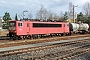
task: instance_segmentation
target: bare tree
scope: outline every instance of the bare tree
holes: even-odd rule
[[[60,17],[64,16],[63,15],[63,12],[61,10],[60,12]]]
[[[42,4],[41,7],[39,11],[37,11],[36,16],[37,19],[45,20],[49,17],[47,16],[48,14],[47,8],[46,10]]]
[[[49,11],[48,14],[48,19],[53,21],[56,20],[54,21],[59,20],[59,16],[55,13],[54,13],[51,11]]]
[[[55,21],[56,20],[59,20],[59,16],[58,15],[54,13],[53,17]]]
[[[64,16],[62,11],[61,10],[59,17],[59,21],[63,21]]]
[[[50,20],[55,19],[53,18],[54,14],[52,11],[51,11],[49,11],[48,14],[48,19]]]
[[[32,13],[29,13],[28,16],[29,20],[30,19],[33,17]]]
[[[88,2],[86,2],[83,6],[83,10],[86,17],[90,16],[90,3]]]

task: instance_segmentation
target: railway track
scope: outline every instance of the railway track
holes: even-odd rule
[[[69,36],[59,37],[48,38],[40,39],[26,40],[17,40],[13,41],[7,40],[0,40],[0,48],[8,47],[15,46],[25,45],[30,44],[42,43],[47,42],[58,41],[63,40],[67,40],[71,39],[76,38],[89,37],[90,35],[90,34],[85,34],[87,35],[79,35],[75,36],[77,35],[73,36]]]
[[[80,55],[84,54],[90,51],[90,41],[88,40],[77,40],[79,41],[74,41],[62,43],[57,43],[52,45],[42,46],[30,48],[21,49],[17,50],[13,50],[9,51],[0,52],[0,59],[5,60],[5,59],[8,60],[60,60],[58,59],[62,60],[65,59],[63,60],[67,59],[71,59],[72,60],[72,58],[73,58]]]
[[[81,55],[87,52],[89,52],[90,48],[85,48],[86,46],[90,46],[88,45],[83,45],[85,46],[80,46],[73,48],[62,51],[55,51],[50,54],[43,55],[36,57],[34,57],[35,60],[35,58],[39,60],[39,59],[43,59],[43,60],[47,59],[48,60],[54,60],[63,59],[61,60],[66,59],[67,59],[67,60],[72,58],[73,57],[77,57],[75,56]]]

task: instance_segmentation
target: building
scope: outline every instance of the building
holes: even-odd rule
[[[74,22],[73,19],[67,19],[66,22],[73,23]],[[77,22],[79,21],[75,19],[75,22]]]
[[[2,29],[2,25],[3,19],[4,18],[0,17],[0,29]]]

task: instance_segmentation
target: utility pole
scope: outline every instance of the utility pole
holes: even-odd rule
[[[75,24],[74,15],[74,4],[73,7],[73,21]]]
[[[73,6],[73,21],[75,24],[75,20],[74,15],[75,17],[74,11],[75,7],[78,7],[74,5]]]

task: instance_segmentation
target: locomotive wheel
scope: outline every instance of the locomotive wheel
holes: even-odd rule
[[[14,33],[13,35],[13,40],[16,40],[17,38],[17,37]]]
[[[33,39],[37,39],[37,35],[32,36],[35,38]]]
[[[62,32],[61,36],[65,35],[63,34]]]
[[[31,39],[31,35],[28,35],[28,39]]]
[[[35,38],[38,39],[38,35],[35,35]]]
[[[26,38],[26,36],[23,36],[24,41]]]
[[[19,36],[17,37],[18,39],[19,40],[23,39]]]

